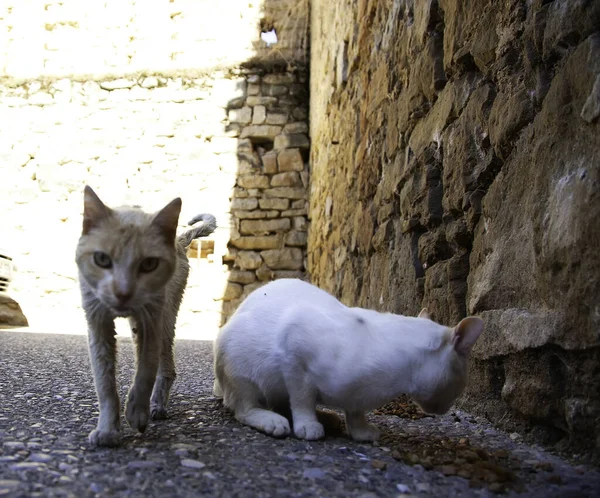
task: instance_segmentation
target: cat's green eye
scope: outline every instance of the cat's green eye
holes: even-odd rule
[[[108,269],[112,267],[112,262],[110,257],[105,253],[98,251],[93,254],[94,263],[98,266],[105,269]]]
[[[149,257],[142,260],[142,261],[140,265],[140,271],[144,273],[148,273],[153,271],[157,268],[159,263],[159,258]]]

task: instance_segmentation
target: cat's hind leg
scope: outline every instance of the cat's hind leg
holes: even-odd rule
[[[375,441],[379,438],[380,432],[376,427],[368,423],[364,412],[358,411],[345,411],[345,415],[347,428],[350,435],[355,441],[370,442]]]
[[[226,379],[220,378],[219,381],[223,392],[224,404],[233,410],[236,419],[241,423],[262,431],[269,435],[276,437],[284,437],[291,433],[289,422],[285,417],[274,412],[263,408],[260,403],[261,394],[257,386],[253,383],[243,379]]]

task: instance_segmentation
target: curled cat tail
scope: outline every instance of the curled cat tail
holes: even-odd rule
[[[179,236],[178,239],[185,247],[189,246],[194,239],[210,235],[217,227],[216,218],[211,214],[199,214],[192,218],[187,224],[192,225],[201,221],[202,224],[187,231]]]

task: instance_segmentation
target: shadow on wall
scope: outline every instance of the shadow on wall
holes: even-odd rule
[[[223,325],[246,296],[269,281],[281,278],[306,278],[308,215],[309,153],[308,124],[308,1],[295,2],[267,1],[264,5],[260,26],[262,41],[257,43],[257,53],[243,67],[242,96],[231,100],[227,107],[227,133],[238,137],[237,148],[238,167],[235,184],[231,194],[230,227],[231,236],[222,262],[228,266],[227,283],[223,297],[222,320]]]

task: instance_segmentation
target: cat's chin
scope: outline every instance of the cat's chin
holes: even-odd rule
[[[126,318],[132,316],[133,312],[133,310],[129,308],[112,308],[111,306],[110,310],[112,314],[115,318]]]

